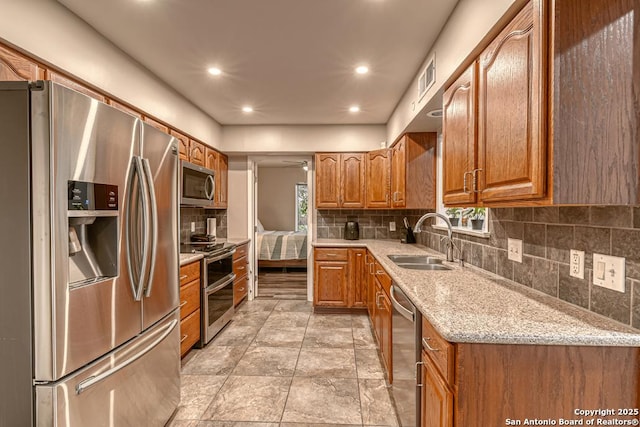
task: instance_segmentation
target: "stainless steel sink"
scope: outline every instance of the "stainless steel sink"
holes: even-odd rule
[[[405,264],[403,263],[412,264],[442,264],[442,259],[424,255],[388,255],[388,258],[392,260],[395,264]]]
[[[447,266],[440,264],[435,263],[433,264],[408,263],[407,263],[396,263],[399,267],[407,269],[421,270],[434,271],[440,271],[451,270],[451,268]]]

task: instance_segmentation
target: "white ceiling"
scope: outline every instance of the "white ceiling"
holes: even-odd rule
[[[238,124],[382,124],[387,122],[394,108],[414,76],[458,0],[108,0],[58,0],[112,42],[223,125]],[[355,75],[354,68],[359,64],[367,64],[371,71],[365,76]],[[223,69],[222,76],[212,77],[205,71],[213,65]],[[241,112],[242,105],[252,105],[255,111],[249,115]],[[363,111],[357,114],[348,113],[350,105],[359,105]]]

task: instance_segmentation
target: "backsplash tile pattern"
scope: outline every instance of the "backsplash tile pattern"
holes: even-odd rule
[[[360,239],[400,239],[405,237],[406,233],[406,229],[403,224],[403,218],[407,216],[410,226],[414,225],[422,214],[429,212],[428,210],[342,210],[317,210],[317,238],[344,238],[344,226],[347,221],[357,221],[359,225],[359,233]],[[396,231],[389,231],[389,222],[396,222]]]
[[[190,224],[195,221],[196,233],[206,233],[206,222],[207,218],[213,217],[217,218],[217,238],[227,238],[227,210],[212,210],[200,208],[180,208],[180,239],[181,243],[188,242],[192,233]]]
[[[640,329],[640,208],[621,206],[575,206],[567,207],[503,208],[491,209],[489,229],[491,234],[489,239],[457,234],[453,239],[462,252],[464,260],[468,263],[597,313]],[[626,292],[622,293],[596,286],[591,284],[593,269],[592,257],[594,253],[626,257]],[[579,279],[569,276],[569,261],[570,249],[585,250],[585,279]],[[446,232],[423,227],[428,232],[417,235],[418,242],[441,252],[445,250],[441,238]],[[507,238],[523,239],[523,263],[518,263],[507,259]]]

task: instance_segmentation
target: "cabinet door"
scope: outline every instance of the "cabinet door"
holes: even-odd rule
[[[401,208],[406,207],[406,136],[392,148],[391,165],[391,193],[392,207],[397,208]]]
[[[152,118],[147,116],[143,116],[143,121],[148,124],[161,131],[165,133],[169,134],[170,131],[168,127],[162,123]]]
[[[473,184],[473,172],[476,168],[476,123],[475,119],[476,107],[476,63],[474,63],[446,90],[443,97],[443,200],[445,205],[456,206],[475,203],[477,194],[472,190]]]
[[[215,206],[221,208],[226,208],[228,205],[228,157],[222,153],[218,153],[217,160],[217,164],[215,180],[216,187],[215,196]]]
[[[54,71],[48,70],[46,72],[46,79],[57,83],[81,93],[86,95],[101,102],[106,102],[106,97],[102,94],[96,91],[61,74]]]
[[[341,173],[340,162],[340,155],[335,153],[319,153],[315,155],[316,178],[316,208],[340,208],[340,177]]]
[[[350,153],[346,154],[341,154],[340,165],[341,186],[340,203],[341,207],[346,208],[365,208],[366,189],[365,184],[366,176],[365,172],[366,166],[365,157],[365,153]]]
[[[233,288],[233,296],[234,306],[238,306],[244,299],[248,293],[248,277],[246,274],[242,277],[234,281]]]
[[[366,249],[349,249],[348,255],[349,271],[349,306],[355,308],[364,308],[367,306],[366,291],[366,284],[368,276],[367,267],[365,261]]]
[[[10,49],[0,46],[0,81],[29,81],[43,79],[45,78],[45,71],[39,65],[28,58]]]
[[[128,106],[117,101],[112,99],[108,99],[108,104],[119,110],[127,113],[139,119],[142,119],[142,114],[136,110]]]
[[[337,307],[348,307],[348,261],[315,261],[314,270],[314,306]]]
[[[179,150],[179,160],[189,161],[189,138],[186,136],[172,129],[171,128],[170,134],[178,140]]]
[[[382,291],[380,299],[380,339],[379,344],[389,383],[393,383],[392,368],[392,313],[391,302],[388,296]]]
[[[205,167],[209,169],[216,170],[218,165],[218,152],[208,147],[205,147]]]
[[[201,143],[192,139],[191,138],[189,145],[189,161],[194,164],[202,166],[205,166],[205,146]]]
[[[390,207],[390,186],[391,168],[390,159],[391,155],[389,149],[372,151],[367,153],[367,185],[367,199],[366,208],[386,208]]]
[[[366,256],[367,260],[366,282],[367,290],[367,308],[369,317],[372,324],[374,320],[374,310],[376,289],[375,288],[374,260],[374,259],[368,252]]]
[[[421,427],[453,427],[453,395],[444,380],[441,378],[436,369],[432,364],[427,354],[423,350],[422,354],[421,397]]]
[[[479,61],[478,126],[478,153],[479,161],[478,186],[481,191],[479,197],[484,202],[533,199],[543,197],[546,193],[546,144],[545,119],[546,109],[544,105],[546,97],[546,56],[541,41],[541,23],[539,18],[534,18],[533,3],[529,2],[482,54]]]

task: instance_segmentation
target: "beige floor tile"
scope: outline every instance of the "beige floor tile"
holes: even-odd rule
[[[248,346],[261,328],[261,324],[243,326],[231,322],[228,326],[215,337],[211,340],[210,345],[225,346]]]
[[[268,312],[272,311],[279,301],[275,300],[267,300],[255,299],[252,301],[248,301],[241,305],[237,310],[237,312],[255,312],[268,311]]]
[[[371,379],[358,379],[363,423],[365,425],[388,426],[396,426],[398,425],[394,410],[385,380]]]
[[[230,374],[244,353],[246,349],[245,347],[232,346],[214,346],[210,345],[201,351],[182,368],[182,374],[189,374],[212,375],[226,375]]]
[[[264,324],[264,327],[271,328],[306,327],[310,316],[310,312],[283,312],[273,311]]]
[[[302,347],[295,374],[297,376],[339,378],[356,378],[356,371],[354,349],[328,348],[308,348]]]
[[[254,346],[288,347],[292,348],[301,346],[305,335],[306,328],[302,327],[298,328],[267,328],[263,327],[258,333],[253,343]]]
[[[258,376],[293,376],[300,351],[300,348],[268,347],[259,347],[255,346],[249,348],[240,360],[231,375]]]
[[[291,377],[230,376],[227,380],[203,415],[202,420],[231,421],[279,422],[282,415],[291,382]]]
[[[342,379],[294,377],[282,420],[282,422],[315,423],[360,424],[362,421],[357,380],[353,379]]]
[[[321,327],[319,328],[314,328],[308,327],[303,342],[303,347],[328,348],[353,348],[354,344],[352,330],[343,328],[339,329],[333,329]]]
[[[194,427],[279,427],[279,423],[273,423],[253,422],[249,422],[217,421],[201,421]]]
[[[378,354],[378,350],[374,348],[370,349],[362,348],[356,348],[355,353],[357,373],[357,377],[361,379],[384,379],[384,371]]]
[[[368,314],[364,313],[362,314],[353,314],[352,317],[352,326],[354,329],[359,328],[369,328],[371,327],[371,323],[369,319]]]
[[[354,345],[357,348],[377,348],[374,336],[370,328],[354,328],[352,331],[353,335]]]
[[[313,307],[311,302],[307,301],[287,300],[280,300],[274,308],[275,312],[311,312]]]
[[[197,427],[199,421],[195,420],[179,420],[174,417],[173,420],[168,423],[165,427]]]
[[[351,314],[332,314],[330,313],[326,314],[324,313],[320,314],[314,313],[309,320],[309,327],[314,328],[327,328],[331,329],[338,328],[352,328],[352,319]]]
[[[181,398],[176,415],[174,417],[175,420],[199,420],[202,415],[226,380],[226,376],[200,375],[182,375],[181,380]]]

